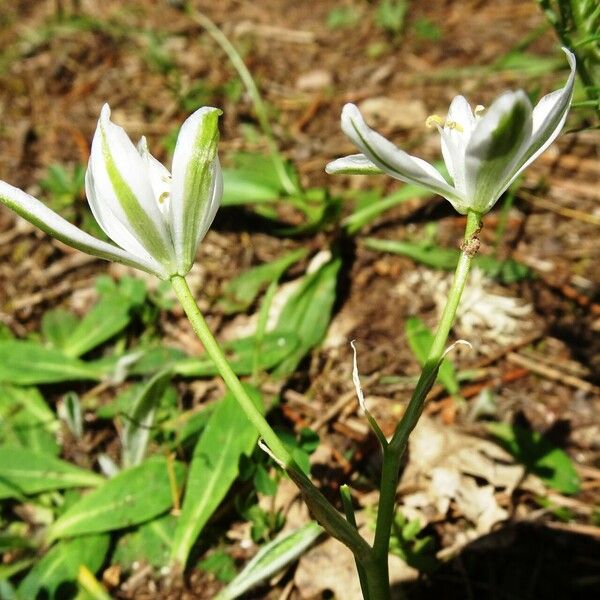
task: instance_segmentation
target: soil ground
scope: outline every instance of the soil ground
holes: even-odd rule
[[[437,423],[458,433],[486,437],[485,423],[472,418],[471,407],[483,388],[493,388],[496,401],[494,420],[522,423],[549,436],[572,457],[584,483],[579,495],[556,497],[573,515],[566,525],[534,501],[535,493],[519,488],[496,500],[510,516],[507,522],[461,548],[439,571],[407,585],[409,598],[593,598],[600,594],[600,528],[592,521],[600,506],[600,346],[599,139],[597,131],[569,131],[528,172],[509,215],[504,236],[497,242],[498,210],[485,217],[481,251],[515,259],[527,265],[537,277],[510,284],[489,284],[488,295],[510,297],[526,316],[507,315],[505,324],[458,321],[455,337],[477,336],[474,352],[458,354],[457,368],[480,368],[479,378],[463,387],[464,406],[436,388],[425,412]],[[462,92],[475,104],[487,105],[506,87],[556,89],[564,82],[565,70],[532,78],[518,69],[495,73],[458,70],[492,63],[544,24],[535,1],[424,0],[411,3],[404,34],[393,37],[374,24],[375,3],[352,1],[225,0],[198,4],[241,51],[269,106],[279,147],[298,168],[304,187],[326,186],[334,195],[376,187],[383,193],[395,190],[398,184],[386,178],[329,178],[323,171],[328,160],[355,151],[339,129],[342,104],[382,98],[395,102],[397,114],[382,109],[377,128],[401,146],[428,160],[439,159],[438,136],[423,126],[426,115],[444,113],[453,96]],[[224,91],[236,78],[235,71],[211,38],[172,3],[151,0],[82,2],[79,10],[90,22],[77,28],[63,26],[55,18],[59,6],[69,15],[78,10],[75,3],[18,0],[0,7],[0,177],[39,196],[39,183],[51,163],[84,164],[101,104],[109,100],[115,118],[135,139],[144,133],[159,159],[167,158],[162,141],[187,114],[175,90],[205,94],[207,102],[223,108],[221,154],[225,164],[233,150],[266,150],[259,139],[244,134],[244,127],[258,123],[247,95],[234,98]],[[437,316],[436,293],[445,283],[411,260],[367,249],[363,238],[419,239],[434,218],[439,224],[437,239],[443,246],[456,247],[464,222],[444,200],[413,200],[384,214],[354,238],[336,228],[294,239],[274,235],[263,222],[238,209],[221,210],[198,255],[198,297],[216,331],[224,333],[231,322],[215,304],[227,280],[300,244],[316,251],[337,242],[345,257],[332,329],[323,347],[314,351],[284,388],[279,418],[296,427],[319,425],[324,452],[320,483],[334,494],[341,478],[377,470],[376,449],[353,403],[323,423],[318,419],[353,389],[350,377],[351,352],[348,344],[335,344],[334,333],[357,340],[364,387],[386,432],[392,429],[411,391],[397,377],[414,375],[419,369],[405,339],[404,322],[415,314],[434,327]],[[84,313],[93,297],[93,279],[101,273],[121,274],[123,269],[75,253],[0,209],[0,318],[18,337],[37,330],[45,309],[63,305]],[[211,598],[220,584],[195,569],[185,581],[147,577],[133,595],[118,587],[111,592],[118,598]],[[448,515],[426,527],[441,548],[452,545],[464,523],[461,514]],[[189,330],[180,311],[164,312],[160,322],[167,340],[186,346]],[[252,598],[305,598],[291,571],[270,590],[263,589]],[[358,10],[359,18],[351,27],[332,28],[327,22],[334,8]],[[541,56],[556,56],[554,34],[548,28],[527,49]],[[428,23],[441,31],[435,42],[418,34],[414,23]],[[82,448],[65,448],[68,458],[81,461]],[[350,200],[341,209],[346,216],[353,206]],[[349,448],[355,452],[351,463],[344,458]]]

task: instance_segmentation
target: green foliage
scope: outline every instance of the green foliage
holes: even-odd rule
[[[114,564],[118,564],[125,570],[131,570],[135,562],[144,561],[157,569],[167,564],[170,556],[173,537],[177,523],[177,517],[171,514],[167,514],[143,524],[134,530],[122,536],[118,541],[112,560]]]
[[[414,22],[413,27],[416,35],[424,40],[431,41],[437,41],[441,40],[443,33],[441,29],[438,25],[426,18],[419,18]]]
[[[412,351],[421,366],[425,365],[430,350],[433,344],[434,336],[433,332],[428,328],[422,320],[416,317],[412,317],[407,320],[406,327],[407,340]],[[459,395],[460,387],[455,369],[452,363],[449,359],[444,359],[439,368],[438,374],[438,378],[450,395]]]
[[[40,187],[47,193],[49,206],[54,210],[62,214],[66,218],[74,216],[74,206],[77,201],[83,199],[85,174],[85,170],[84,166],[80,164],[76,164],[69,169],[60,164],[53,164],[48,167],[47,172],[44,178],[40,180]]]
[[[171,375],[169,371],[161,371],[149,380],[135,397],[126,413],[121,433],[122,457],[122,464],[124,468],[136,466],[142,463],[145,453],[158,405],[164,395],[171,380]]]
[[[596,0],[537,0],[549,22],[554,28],[562,43],[575,53],[577,60],[577,68],[578,74],[584,86],[589,102],[580,105],[594,108],[598,117],[600,117],[600,11]]]
[[[396,35],[401,32],[405,24],[405,20],[409,5],[408,0],[379,0],[379,4],[376,11],[375,17],[375,21],[377,25],[388,32]]]
[[[18,587],[19,597],[25,599],[48,598],[52,600],[70,600],[76,597],[77,590],[75,585],[79,572],[80,566],[84,565],[92,572],[97,572],[102,565],[109,547],[109,536],[105,535],[80,536],[70,540],[61,541],[48,551],[33,567]]]
[[[137,466],[122,471],[82,498],[73,505],[52,524],[47,533],[47,539],[52,540],[86,534],[113,531],[148,521],[170,509],[173,503],[173,491],[171,485],[168,460],[161,456],[153,456]],[[173,463],[173,469],[179,486],[183,477],[184,469],[180,463]]]
[[[337,278],[338,272],[341,266],[341,259],[333,258],[314,272],[306,276],[300,285],[287,301],[279,317],[275,331],[284,332],[294,331],[300,340],[299,346],[277,366],[274,372],[275,376],[282,377],[290,375],[296,368],[302,359],[311,349],[322,341],[328,328],[336,296]]]
[[[55,456],[60,450],[55,436],[59,428],[58,420],[37,389],[33,388],[22,388],[8,385],[0,384],[0,443],[25,448],[43,454]]]
[[[460,257],[460,251],[456,249],[444,248],[433,245],[429,242],[424,243],[393,240],[384,240],[373,238],[366,238],[364,242],[366,247],[370,249],[406,256],[417,262],[436,269],[451,271],[455,269]],[[477,255],[473,261],[473,265],[478,267],[489,276],[505,284],[517,282],[531,277],[532,273],[528,267],[512,259],[500,260],[491,256]]]
[[[235,577],[237,573],[234,562],[230,555],[223,551],[217,551],[212,553],[207,557],[198,563],[198,565],[201,569],[214,575],[220,582],[229,583]]]
[[[0,488],[0,497],[14,497],[20,494],[36,494],[44,491],[74,487],[94,487],[104,484],[104,479],[90,471],[84,470],[69,463],[47,455],[38,453],[32,450],[11,445],[2,445],[0,449],[0,484],[8,489]]]
[[[303,248],[299,248],[283,255],[279,258],[267,263],[255,267],[228,281],[224,288],[224,297],[219,303],[220,308],[227,314],[246,310],[254,301],[260,292],[271,283],[278,280],[289,267],[306,256],[309,250]]]
[[[323,530],[316,522],[311,521],[302,527],[287,533],[265,544],[232,582],[216,596],[215,600],[232,600],[242,595],[256,585],[275,575],[284,567],[299,557],[321,534]]]
[[[331,29],[341,29],[353,27],[357,24],[361,17],[362,13],[356,6],[341,6],[331,9],[327,16],[327,26]]]
[[[187,487],[181,512],[173,540],[172,553],[172,560],[182,566],[186,565],[191,548],[203,528],[223,499],[239,473],[239,463],[241,456],[249,454],[255,446],[258,435],[256,430],[239,408],[237,402],[232,394],[228,393],[213,412],[195,448],[190,466]],[[261,394],[255,389],[248,386],[247,390],[258,408],[263,411]]]
[[[401,558],[410,566],[416,569],[421,573],[428,574],[433,573],[439,566],[439,562],[435,555],[435,543],[433,537],[420,535],[422,530],[419,519],[409,520],[401,513],[397,511],[392,526],[392,535],[390,541],[390,553],[397,555]]]
[[[555,446],[546,438],[538,432],[505,423],[490,423],[487,428],[497,440],[517,461],[525,466],[528,471],[538,476],[549,486],[564,494],[574,494],[580,492],[580,478],[569,456],[561,449]]]

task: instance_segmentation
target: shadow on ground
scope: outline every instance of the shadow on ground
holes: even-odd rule
[[[478,539],[464,548],[456,558],[445,564],[430,578],[403,587],[395,597],[404,597],[410,600],[435,599],[454,600],[488,599],[509,600],[536,600],[541,598],[563,600],[600,598],[600,540],[580,534],[552,529],[539,524],[521,523],[504,527],[500,530]]]

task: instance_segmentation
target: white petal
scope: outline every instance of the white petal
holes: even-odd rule
[[[213,167],[214,174],[213,179],[213,185],[209,204],[206,210],[203,214],[197,233],[195,244],[196,249],[205,236],[213,221],[220,206],[221,200],[223,193],[223,177],[221,167],[218,158],[217,158]]]
[[[85,175],[85,186],[86,196],[92,213],[94,217],[99,225],[109,238],[126,251],[147,261],[153,260],[149,254],[127,227],[125,227],[112,211],[111,204],[101,201],[98,197],[93,175],[94,169],[89,165]]]
[[[325,168],[326,173],[331,174],[365,174],[365,175],[380,174],[384,172],[375,165],[363,154],[356,154],[337,159],[327,164]]]
[[[173,252],[169,233],[156,202],[144,163],[135,147],[122,128],[117,126],[110,121],[110,108],[104,104],[92,144],[89,168],[92,169],[96,203],[107,203],[112,213],[121,223],[155,259],[165,264],[171,263],[173,259]]]
[[[184,275],[191,267],[195,258],[198,243],[204,224],[212,219],[220,201],[220,193],[218,198],[214,197],[214,190],[222,190],[222,186],[216,183],[220,172],[217,159],[217,147],[219,135],[217,120],[222,111],[211,107],[203,107],[191,115],[182,125],[177,141],[173,158],[171,200],[171,225],[179,274]]]
[[[459,95],[454,98],[450,105],[445,126],[440,128],[441,147],[444,160],[449,173],[453,180],[455,188],[463,195],[466,191],[465,176],[465,150],[475,125],[476,121],[470,106],[465,98]]]
[[[363,118],[358,108],[352,104],[346,104],[342,112],[342,130],[372,163],[391,176],[403,181],[417,184],[445,197],[459,210],[462,199],[458,193],[447,183],[439,172],[430,164],[401,150],[382,136],[368,127]]]
[[[171,175],[167,168],[150,153],[147,146],[146,138],[143,136],[138,144],[138,150],[145,164],[150,183],[157,203],[163,217],[168,224],[170,216]]]
[[[556,139],[563,127],[567,117],[572,98],[576,71],[576,56],[566,48],[563,48],[570,66],[571,72],[564,88],[548,94],[541,99],[532,111],[533,131],[530,140],[519,161],[519,165],[508,185],[528,166]]]
[[[524,92],[519,90],[515,92],[506,92],[494,101],[483,118],[477,122],[466,149],[465,158],[465,173],[466,195],[471,208],[482,213],[487,212],[498,199],[514,171],[515,163],[531,134],[532,124],[532,108],[528,98]]]
[[[100,258],[125,264],[145,271],[164,279],[168,277],[167,271],[157,262],[151,258],[147,259],[142,258],[125,251],[118,247],[95,238],[76,227],[51,210],[39,200],[17,188],[0,180],[0,201],[12,210],[53,237],[68,245]]]

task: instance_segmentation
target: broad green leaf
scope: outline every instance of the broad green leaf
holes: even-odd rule
[[[108,535],[81,536],[71,540],[63,540],[55,545],[37,562],[18,587],[19,597],[25,599],[46,598],[60,600],[68,600],[75,596],[76,589],[74,585],[77,579],[81,565],[85,565],[90,571],[97,572],[104,562],[109,546],[110,539]],[[63,584],[73,584],[73,594],[68,593]]]
[[[369,249],[402,255],[427,266],[437,269],[452,271],[456,268],[460,256],[459,249],[444,248],[427,244],[396,240],[385,240],[373,238],[366,238],[364,244]],[[473,265],[478,267],[485,273],[503,283],[508,284],[529,278],[533,275],[528,267],[510,258],[502,261],[490,256],[477,255],[473,260]]]
[[[224,206],[274,202],[286,195],[273,161],[272,157],[251,153],[237,153],[233,158],[234,168],[223,168],[223,174],[224,182],[222,204]],[[293,166],[288,162],[286,168],[291,179],[297,184],[297,175],[294,171]]]
[[[125,298],[119,294],[114,294],[102,298],[85,316],[71,334],[64,342],[62,348],[65,355],[76,358],[81,356],[90,350],[98,346],[123,330],[130,322],[130,311],[131,305],[127,303]]]
[[[59,451],[59,446],[56,440],[56,434],[59,428],[59,423],[56,417],[36,388],[23,388],[4,384],[0,384],[0,444],[17,445],[42,453],[57,455]]]
[[[501,445],[532,473],[538,476],[549,486],[564,494],[574,494],[580,491],[580,478],[568,454],[554,445],[539,432],[529,430],[519,426],[505,423],[489,423],[488,429]]]
[[[171,379],[170,371],[161,371],[147,382],[136,396],[124,419],[121,435],[122,453],[122,466],[125,468],[139,465],[143,460],[153,424],[157,407]]]
[[[406,333],[409,345],[418,362],[422,366],[425,364],[435,336],[420,318],[412,317],[406,321]],[[457,395],[460,390],[460,386],[458,382],[455,369],[451,361],[444,359],[439,369],[438,378],[450,395]]]
[[[172,560],[180,565],[185,566],[191,549],[200,532],[221,502],[238,475],[240,456],[250,454],[258,437],[256,430],[239,407],[233,395],[228,393],[213,412],[207,425],[195,448],[190,468],[185,496],[172,547]],[[262,400],[258,391],[248,386],[247,390],[257,406],[262,410]]]
[[[82,380],[98,380],[102,377],[98,369],[75,358],[68,357],[58,350],[44,347],[34,342],[15,340],[2,340],[0,344],[0,382],[11,383],[21,385],[32,385]]]
[[[215,600],[232,600],[240,596],[259,583],[275,575],[283,568],[298,558],[322,534],[323,530],[316,522],[311,521],[302,527],[291,532],[287,533],[264,545],[255,556],[229,585],[216,596]]]
[[[15,487],[24,494],[35,494],[44,491],[77,487],[95,487],[106,481],[102,477],[92,472],[75,466],[67,462],[45,454],[40,454],[31,450],[14,446],[0,446],[0,482],[9,487]]]
[[[92,492],[84,496],[64,513],[48,530],[48,541],[64,537],[117,530],[147,521],[167,511],[172,505],[173,497],[169,478],[167,459],[161,456],[154,456],[138,466],[122,471]],[[182,479],[184,468],[180,463],[174,463],[173,467],[178,481]]]
[[[330,322],[332,311],[336,296],[337,277],[342,261],[338,258],[334,258],[314,272],[306,276],[301,284],[288,300],[281,313],[274,332],[295,332],[300,339],[299,346],[280,363],[273,373],[277,376],[282,377],[290,375],[296,368],[304,356],[315,346],[323,340]]]
[[[136,375],[153,373],[157,368],[165,369],[169,368],[175,374],[186,377],[207,377],[217,375],[218,370],[208,355],[204,354],[197,357],[190,357],[182,358],[180,353],[171,354],[164,349],[158,348],[147,351],[141,359],[132,367],[130,372]],[[261,341],[261,349],[258,366],[259,370],[267,370],[278,364],[298,348],[299,340],[297,334],[281,331],[266,333]],[[253,372],[253,364],[256,341],[255,335],[244,338],[222,343],[221,347],[235,373],[239,375],[247,375]]]
[[[219,303],[220,308],[227,314],[246,310],[252,303],[260,292],[264,288],[272,282],[277,281],[290,266],[307,255],[308,251],[305,247],[290,252],[271,262],[252,268],[231,280],[226,285],[224,289],[224,297]]]
[[[57,308],[45,312],[42,318],[41,327],[41,331],[46,341],[53,347],[58,350],[62,350],[67,340],[78,326],[79,320],[75,315],[61,308]]]
[[[353,234],[357,233],[361,228],[370,223],[386,211],[402,203],[418,198],[426,198],[434,196],[430,191],[422,187],[412,184],[405,184],[398,191],[384,198],[374,200],[365,205],[361,205],[350,215],[341,222],[347,229],[348,233]]]
[[[172,542],[178,518],[168,514],[143,524],[135,531],[126,534],[119,539],[113,558],[113,562],[118,564],[125,570],[130,570],[135,563],[142,560],[154,567],[159,568],[167,564],[170,556]]]

